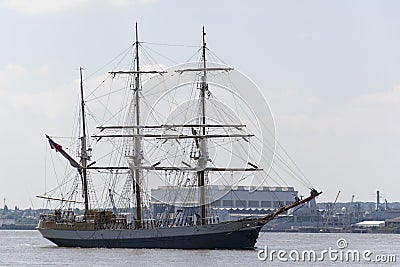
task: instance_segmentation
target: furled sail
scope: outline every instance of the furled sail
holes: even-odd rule
[[[53,141],[47,134],[46,137],[48,139],[51,149],[53,149],[57,152],[61,152],[59,153],[70,162],[71,166],[78,169],[78,172],[82,172],[81,171],[83,167],[73,158],[64,150],[63,150],[62,146]]]

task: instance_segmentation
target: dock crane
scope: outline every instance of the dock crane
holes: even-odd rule
[[[334,210],[335,205],[341,192],[340,190],[339,190],[334,202],[329,212],[328,216],[326,220],[325,225],[326,227],[329,223],[329,221],[331,217]]]

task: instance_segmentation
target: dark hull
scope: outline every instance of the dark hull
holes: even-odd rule
[[[132,229],[110,230],[112,229],[92,230],[57,229],[52,227],[38,227],[38,229],[44,237],[59,246],[64,247],[76,247],[93,248],[97,247],[112,248],[157,248],[180,249],[254,249],[261,228],[265,223],[253,219],[234,221],[217,224],[193,226],[171,227],[164,227],[149,229],[142,229],[138,230]]]
[[[47,238],[51,241],[59,246],[66,247],[78,247],[91,248],[95,247],[114,248],[152,248],[185,249],[253,249],[257,240],[259,234],[260,228],[256,228],[254,229],[244,230],[226,233],[208,234],[186,236],[163,237],[132,239],[92,239],[88,240],[82,239],[63,239]]]

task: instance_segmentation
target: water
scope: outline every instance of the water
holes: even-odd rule
[[[261,233],[257,245],[260,249],[267,245],[269,250],[281,250],[286,251],[286,262],[280,261],[274,253],[273,260],[260,261],[257,255],[259,250],[250,251],[230,250],[175,250],[145,249],[98,249],[64,248],[57,247],[45,239],[36,231],[0,231],[0,266],[126,266],[360,266],[364,265],[373,266],[398,266],[400,261],[400,235],[360,234],[322,234],[294,233]],[[366,250],[373,252],[368,258],[373,259],[378,255],[395,255],[398,262],[386,263],[368,262],[364,260],[347,262],[338,260],[334,261],[329,259],[329,255],[325,255],[323,261],[295,261],[289,259],[288,253],[295,250],[301,254],[304,250],[315,250],[318,259],[322,250],[335,249],[339,251],[337,244],[338,239],[345,239],[348,246],[341,251],[356,250],[361,253]],[[293,258],[297,254],[292,254]]]

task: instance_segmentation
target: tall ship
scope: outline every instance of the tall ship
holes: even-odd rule
[[[272,140],[265,140],[266,133],[259,130],[265,126],[262,118],[270,115],[251,111],[257,108],[267,108],[262,105],[251,104],[244,108],[238,108],[238,103],[251,103],[244,98],[252,98],[256,104],[260,99],[250,91],[253,84],[249,79],[224,63],[216,63],[207,56],[217,57],[206,46],[204,27],[202,34],[202,42],[197,51],[198,59],[168,68],[148,62],[152,58],[142,51],[146,42],[139,42],[136,24],[135,42],[130,46],[132,53],[124,51],[124,56],[131,54],[127,71],[113,68],[99,84],[105,85],[107,93],[100,93],[97,86],[87,93],[81,67],[80,72],[80,95],[76,133],[80,137],[73,139],[67,147],[59,141],[61,137],[45,135],[52,152],[58,156],[51,159],[65,161],[65,178],[61,179],[56,175],[58,183],[38,196],[49,203],[55,203],[54,212],[41,214],[37,229],[44,237],[60,247],[151,248],[198,249],[254,249],[261,228],[279,215],[286,213],[322,194],[308,184],[306,197],[293,196],[293,201],[276,202],[270,213],[259,216],[250,215],[227,221],[221,220],[213,207],[222,196],[215,193],[230,194],[239,186],[259,189],[272,180],[273,166],[282,158],[275,152],[276,144],[271,130],[267,130]],[[158,183],[165,189],[150,197],[150,189]],[[251,129],[263,136],[253,141],[256,136]],[[227,190],[210,190],[217,187]],[[148,60],[147,64],[142,65],[143,60]],[[240,195],[235,203],[240,203]],[[75,144],[77,153],[73,154]],[[91,123],[99,123],[92,127]]]

